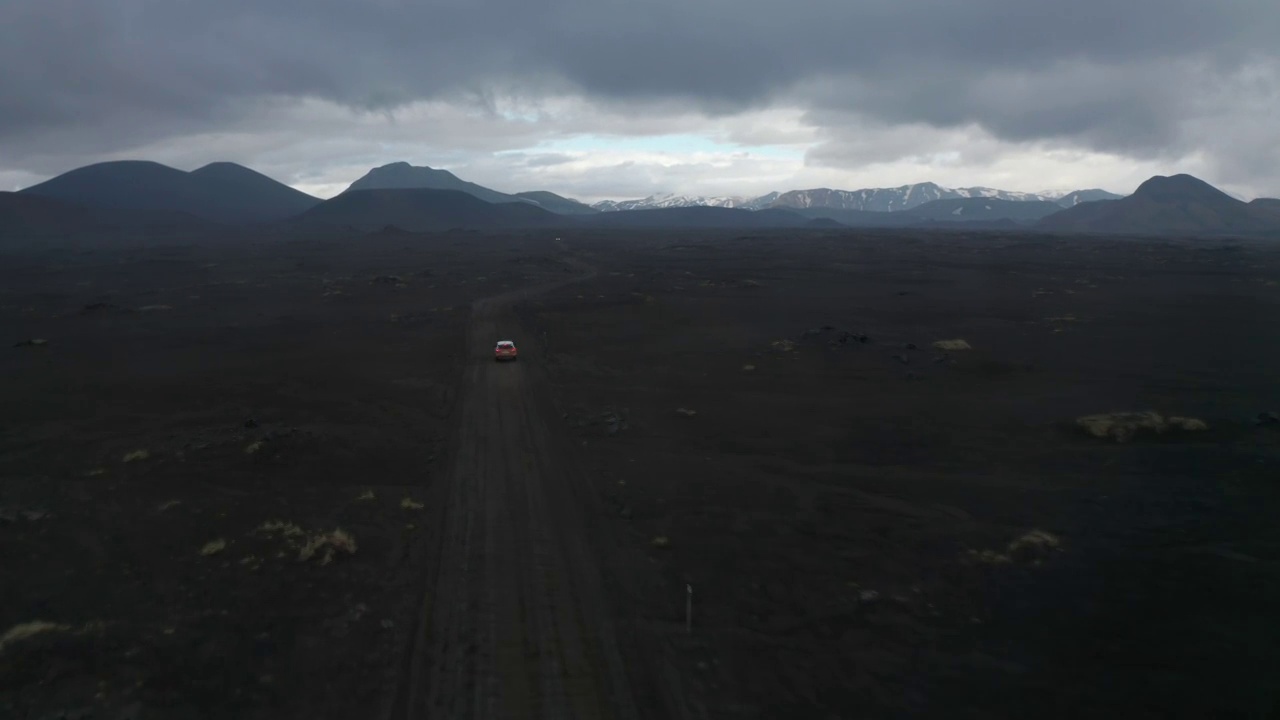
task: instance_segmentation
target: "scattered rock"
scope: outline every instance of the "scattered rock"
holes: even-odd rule
[[[869,339],[866,335],[855,333],[848,331],[842,331],[828,343],[833,346],[846,344],[850,342],[857,342],[863,344],[867,343]]]
[[[1280,425],[1280,413],[1273,411],[1268,411],[1257,414],[1256,424],[1263,426],[1269,426]]]
[[[48,341],[43,338],[34,338],[14,343],[13,348],[28,347],[42,347],[47,345]]]
[[[123,456],[122,462],[127,463],[150,459],[150,452],[145,449],[140,449],[128,453]]]
[[[893,356],[893,360],[894,359],[905,365],[910,363],[910,360],[908,356],[900,354]]]
[[[259,427],[259,423],[255,419],[251,418],[245,421],[243,425],[246,429],[251,429]]]
[[[778,340],[771,343],[771,347],[775,350],[781,352],[790,352],[795,350],[796,345],[794,341],[787,339]]]
[[[1076,419],[1077,426],[1094,437],[1113,439],[1118,442],[1127,442],[1140,433],[1160,434],[1172,430],[1192,432],[1208,430],[1208,425],[1201,419],[1175,416],[1167,419],[1154,411],[1109,413],[1086,416]]]
[[[669,546],[670,542],[668,537],[664,536],[656,536],[651,541],[651,546],[658,548],[664,548]]]
[[[351,534],[341,529],[336,529],[330,533],[314,536],[302,547],[299,553],[299,560],[305,562],[316,556],[320,557],[320,565],[328,565],[338,552],[353,555],[356,551],[357,547],[355,539]]]
[[[698,413],[694,410],[681,407],[676,409],[676,413],[686,417],[693,417]]]
[[[52,632],[67,632],[72,629],[69,625],[53,623],[44,621],[35,621],[15,625],[5,632],[0,638],[0,653],[4,652],[11,644],[42,634]]]
[[[1024,561],[1037,561],[1045,559],[1050,553],[1061,549],[1061,540],[1055,535],[1042,530],[1032,530],[1010,543],[1007,549],[1009,556],[1015,560]]]
[[[366,490],[357,497],[356,500],[361,501],[372,501],[376,499],[375,493],[371,490]]]
[[[17,509],[10,507],[0,507],[0,522],[13,523],[21,518],[29,522],[36,522],[45,519],[51,515],[47,511],[38,509]]]
[[[258,452],[262,449],[264,445],[263,441],[256,441],[246,446],[245,451],[244,449],[245,454],[254,454]]]
[[[918,350],[917,344],[912,343],[907,343],[903,346],[905,350],[912,351]]]
[[[742,367],[742,371],[750,372],[756,369],[755,365],[747,364]]]
[[[1207,424],[1201,420],[1196,418],[1178,417],[1177,416],[1168,418],[1168,422],[1169,426],[1186,431],[1203,431],[1208,429]]]
[[[370,281],[370,284],[379,285],[400,285],[404,283],[401,277],[394,275],[386,275],[384,276],[377,276]]]
[[[1012,562],[1012,560],[1007,554],[998,552],[993,550],[982,550],[984,551],[969,550],[968,553],[971,559],[984,564],[994,565],[1005,564]]]
[[[1098,438],[1111,438],[1119,442],[1126,442],[1139,432],[1143,431],[1160,432],[1164,426],[1164,420],[1159,414],[1153,411],[1144,412],[1110,413],[1085,416],[1077,419],[1077,425],[1089,434]]]
[[[624,519],[629,520],[633,518],[633,512],[632,508],[628,505],[624,505],[621,509],[619,513],[620,517]]]
[[[1061,550],[1062,543],[1059,537],[1051,533],[1036,529],[1028,532],[1009,543],[1003,552],[988,550],[978,551],[969,549],[968,554],[971,559],[989,565],[1004,565],[1017,562],[1035,565],[1040,565],[1053,553]]]
[[[215,555],[223,551],[227,546],[225,539],[219,538],[205,544],[200,551],[200,555],[207,557]]]
[[[940,340],[933,343],[934,348],[947,351],[956,351],[971,350],[972,348],[968,342],[962,339],[954,339],[950,340]]]
[[[615,436],[621,431],[629,428],[629,409],[624,408],[620,411],[614,410],[609,410],[601,414],[598,418],[598,422],[604,427],[605,431],[608,436]]]
[[[414,501],[412,497],[405,496],[400,503],[400,508],[407,510],[419,510],[424,508],[425,504]]]
[[[299,545],[299,539],[305,536],[304,530],[295,524],[281,520],[271,520],[265,522],[253,532],[271,537],[277,536],[285,539],[286,543],[292,546]]]

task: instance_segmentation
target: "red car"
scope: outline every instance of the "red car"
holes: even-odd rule
[[[517,360],[518,356],[518,351],[513,341],[507,340],[502,340],[497,342],[495,349],[495,361],[512,360]]]

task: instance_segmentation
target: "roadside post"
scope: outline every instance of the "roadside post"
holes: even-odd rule
[[[686,634],[692,634],[692,602],[693,590],[691,584],[687,584],[686,587],[687,591],[686,598]]]

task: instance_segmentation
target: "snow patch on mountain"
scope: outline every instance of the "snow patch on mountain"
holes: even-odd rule
[[[675,194],[660,194],[637,200],[603,201],[594,204],[595,209],[613,211],[698,206],[724,207],[757,210],[771,208],[795,209],[830,208],[845,210],[892,212],[907,210],[935,200],[969,198],[985,198],[1021,202],[1048,201],[1068,208],[1082,202],[1121,197],[1099,190],[1046,191],[1042,193],[1011,191],[979,186],[963,188],[949,188],[928,182],[889,188],[870,188],[850,191],[825,188],[773,192],[757,197],[723,196],[691,196]]]
[[[665,208],[706,206],[711,207],[738,208],[753,199],[749,198],[726,196],[692,196],[676,194],[655,194],[639,200],[611,201],[607,200],[595,203],[591,206],[606,212]]]

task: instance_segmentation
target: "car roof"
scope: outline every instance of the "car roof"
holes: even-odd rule
[[[500,340],[496,343],[499,345],[514,345],[514,342],[510,340]]]

